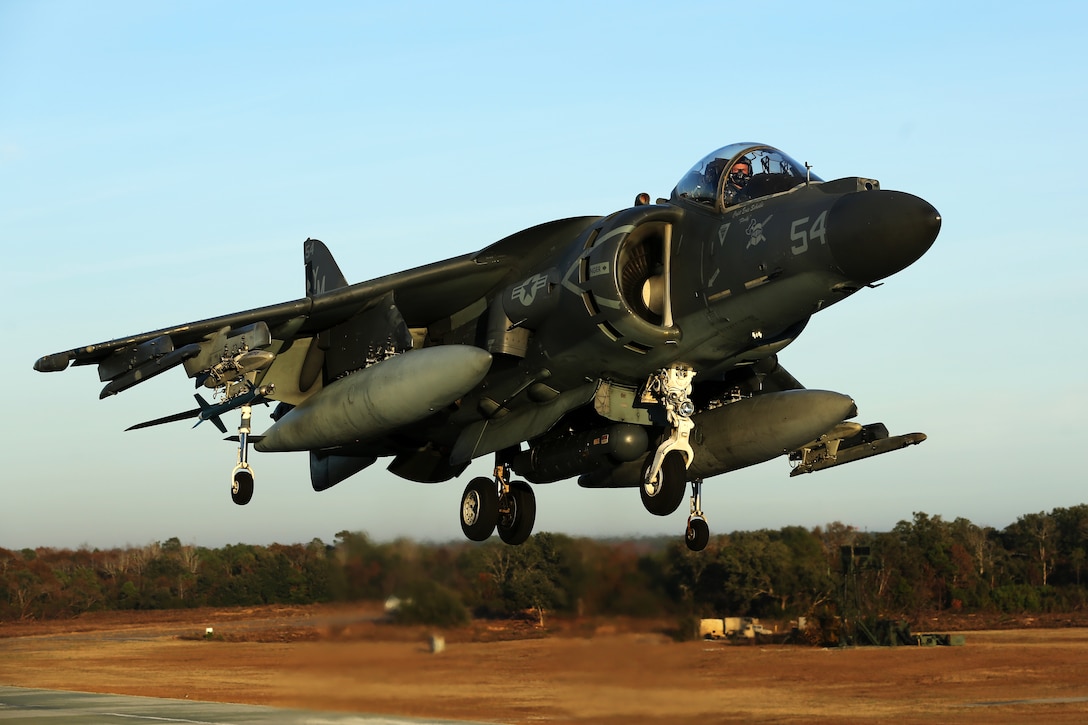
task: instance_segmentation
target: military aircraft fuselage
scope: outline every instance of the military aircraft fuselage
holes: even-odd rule
[[[908,265],[928,249],[940,224],[935,209],[922,199],[902,192],[882,191],[872,179],[846,178],[831,182],[801,183],[785,191],[719,210],[677,197],[654,205],[635,206],[591,222],[552,264],[509,286],[500,296],[501,309],[492,304],[486,343],[489,350],[517,360],[516,365],[496,363],[484,384],[472,394],[460,421],[482,417],[527,434],[539,433],[529,420],[524,427],[501,418],[523,411],[528,419],[554,395],[575,395],[592,387],[600,397],[599,383],[633,391],[624,398],[634,405],[634,392],[654,371],[679,363],[690,367],[707,384],[777,354],[801,332],[812,315]],[[597,405],[598,412],[614,420],[650,422],[650,415],[616,407],[614,394],[610,406]],[[472,456],[498,448],[509,439],[497,435],[492,445],[477,441]]]
[[[573,381],[602,372],[637,383],[650,372],[674,360],[683,360],[702,373],[720,372],[775,352],[793,339],[812,314],[841,300],[867,284],[893,273],[902,265],[887,237],[903,225],[924,226],[933,213],[924,201],[899,192],[842,190],[865,181],[847,178],[837,182],[801,186],[777,196],[754,201],[719,214],[677,204],[636,207],[613,214],[586,230],[555,270],[545,271],[559,279],[526,301],[525,291],[535,279],[514,285],[503,300],[507,315],[537,325],[527,362],[557,368]],[[670,279],[657,282],[668,296],[654,311],[643,301],[643,289],[664,273],[664,255],[669,254]],[[867,235],[887,264],[855,264],[857,235]],[[841,219],[843,207],[865,217],[859,221]],[[924,232],[915,250],[906,250],[906,257],[924,251]],[[662,246],[671,235],[671,247]],[[554,314],[541,314],[538,306]],[[840,248],[841,263],[834,254]]]
[[[883,424],[858,425],[854,400],[840,393],[806,389],[778,364],[777,354],[802,332],[812,315],[909,266],[933,244],[941,219],[930,203],[908,193],[882,190],[874,179],[851,177],[825,182],[777,148],[744,142],[716,150],[690,169],[666,200],[639,194],[634,205],[611,214],[558,220],[524,230],[479,251],[357,284],[349,284],[322,242],[306,240],[305,298],[43,356],[34,367],[46,373],[96,363],[105,396],[117,394],[176,366],[217,395],[219,402],[157,419],[136,428],[194,417],[216,421],[226,411],[241,410],[238,464],[232,474],[232,499],[242,505],[253,495],[253,475],[247,459],[249,443],[260,452],[309,451],[313,489],[323,491],[387,456],[391,473],[410,480],[436,483],[458,477],[473,459],[495,453],[495,480],[473,479],[462,498],[462,529],[470,539],[483,540],[496,530],[507,544],[523,542],[533,527],[535,500],[527,483],[510,479],[513,472],[536,484],[576,477],[586,487],[639,487],[646,510],[661,516],[675,511],[689,481],[694,485],[687,544],[695,550],[707,544],[699,492],[703,479],[788,453],[797,473],[812,472],[924,441],[923,433],[891,436]],[[269,400],[279,402],[269,429],[250,438],[250,407]]]

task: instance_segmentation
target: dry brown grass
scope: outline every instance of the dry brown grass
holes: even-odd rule
[[[1088,721],[1088,629],[1078,627],[969,631],[966,647],[823,649],[792,646],[732,646],[716,642],[677,643],[663,633],[664,623],[580,620],[554,623],[558,631],[543,634],[530,623],[479,622],[444,634],[448,647],[442,654],[430,654],[427,629],[398,627],[373,621],[378,608],[274,607],[246,609],[93,615],[63,622],[0,624],[0,684],[439,718],[461,718],[513,723],[664,723],[775,722],[1022,723],[1026,721],[1069,723]],[[204,637],[206,626],[214,627],[214,637]]]

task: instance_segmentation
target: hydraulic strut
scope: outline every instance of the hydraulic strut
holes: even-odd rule
[[[231,493],[233,501],[239,505],[245,505],[251,500],[254,488],[254,475],[248,461],[249,436],[251,432],[251,417],[252,409],[249,404],[241,405],[241,418],[238,430],[239,447],[238,452],[238,463],[232,472]]]
[[[681,453],[684,459],[685,467],[690,468],[694,456],[689,439],[694,424],[690,417],[696,409],[691,399],[692,381],[696,373],[690,368],[680,364],[656,372],[649,378],[643,398],[647,402],[657,402],[664,406],[667,420],[671,428],[669,436],[656,450],[652,461],[645,474],[644,483],[649,484],[656,480],[660,472],[662,464],[667,454],[673,451]]]

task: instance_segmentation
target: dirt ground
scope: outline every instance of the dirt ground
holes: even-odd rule
[[[964,631],[966,646],[828,649],[790,645],[734,645],[712,641],[676,642],[666,632],[668,623],[598,620],[554,621],[546,634],[530,623],[480,623],[445,633],[446,651],[433,654],[429,630],[380,623],[378,607],[270,608],[89,615],[66,621],[0,623],[0,684],[7,685],[433,718],[470,719],[508,723],[657,724],[749,722],[896,723],[1082,723],[1088,720],[1088,629],[1075,620],[1004,622],[1026,626],[1010,629],[969,629],[977,620],[960,618],[935,622],[934,631]]]

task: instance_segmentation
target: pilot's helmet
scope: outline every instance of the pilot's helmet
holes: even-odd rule
[[[729,180],[731,184],[737,188],[744,188],[747,184],[751,176],[751,162],[746,158],[742,157],[734,162],[729,174]]]

